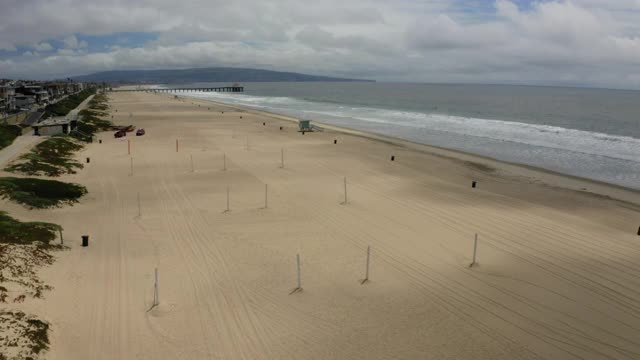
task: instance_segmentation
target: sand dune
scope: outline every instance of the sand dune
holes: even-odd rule
[[[639,216],[638,193],[398,141],[390,143],[332,130],[301,135],[291,121],[194,100],[178,101],[166,95],[116,93],[110,96],[116,123],[145,127],[147,136],[130,137],[132,156],[127,155],[127,142],[104,133],[102,144],[94,143],[77,156],[92,160],[80,173],[62,178],[86,185],[90,193],[79,205],[54,210],[30,211],[3,201],[1,205],[17,217],[55,222],[64,226],[72,250],[56,254],[60,259],[41,276],[55,288],[44,299],[25,302],[19,308],[39,315],[52,323],[50,359],[639,359],[640,355],[640,239],[636,234]],[[158,267],[160,305],[150,311],[153,299],[153,272]],[[296,286],[296,253],[302,257],[302,291],[290,294]],[[372,247],[370,282],[363,284],[367,245]],[[474,234],[479,233],[478,265],[470,268]],[[572,190],[583,188],[621,198],[624,202]],[[91,235],[89,248],[80,247],[80,235]],[[230,190],[230,212],[225,212],[228,186]],[[344,176],[347,180],[348,202],[344,202]],[[265,183],[268,187],[268,208],[264,209]],[[472,178],[480,182],[477,190],[470,187]],[[467,163],[480,160],[484,167]],[[281,149],[286,162],[281,169]]]

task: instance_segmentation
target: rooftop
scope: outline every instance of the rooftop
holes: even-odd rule
[[[68,124],[72,121],[76,120],[74,119],[73,119],[65,117],[54,117],[47,119],[40,122],[36,124],[33,124],[32,127],[41,127],[52,126]]]

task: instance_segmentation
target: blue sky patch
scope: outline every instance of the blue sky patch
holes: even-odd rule
[[[117,33],[102,35],[92,35],[74,34],[79,44],[85,41],[88,47],[81,49],[90,53],[111,51],[110,50],[114,45],[123,48],[133,48],[142,47],[149,42],[157,40],[159,35],[151,32],[121,32]],[[20,46],[16,47],[16,50],[6,50],[0,49],[0,58],[8,59],[13,58],[20,57],[29,52],[37,52],[42,55],[55,53],[57,50],[65,48],[64,39],[70,35],[59,38],[43,40],[39,43],[48,43],[53,49],[46,51],[38,51],[32,47]]]
[[[132,48],[141,47],[151,41],[157,40],[159,34],[148,32],[122,32],[120,33],[116,33],[104,35],[93,35],[89,36],[85,35],[76,35],[79,41],[83,40],[88,42],[88,48],[89,52],[101,52],[108,51],[113,46],[118,46],[124,48]]]

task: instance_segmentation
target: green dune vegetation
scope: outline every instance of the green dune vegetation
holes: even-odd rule
[[[108,99],[105,93],[99,93],[98,95],[97,93],[89,103],[89,108],[97,110],[104,111],[108,110],[108,106],[107,103]]]
[[[83,165],[73,158],[73,153],[85,147],[72,137],[66,136],[54,136],[35,146],[29,153],[25,154],[5,168],[5,171],[20,173],[28,175],[42,175],[56,177],[65,174],[75,174],[77,169],[83,168]]]
[[[48,338],[49,323],[38,319],[21,311],[2,310],[0,313],[0,333],[5,334],[0,340],[0,348],[7,349],[12,349],[8,356],[0,352],[0,360],[19,359],[39,359],[40,354],[49,349],[49,336]]]
[[[0,303],[20,303],[29,298],[42,298],[45,292],[53,288],[38,277],[39,268],[54,263],[55,258],[51,251],[65,249],[65,245],[53,243],[62,233],[62,227],[56,224],[41,222],[21,222],[4,211],[0,211]],[[111,122],[100,119],[107,116],[107,96],[97,94],[89,103],[89,108],[80,112],[79,131],[68,135],[59,135],[48,138],[5,168],[6,171],[35,176],[58,176],[75,173],[84,166],[74,158],[74,153],[85,147],[81,141],[90,142],[95,132],[111,129]],[[32,209],[47,209],[77,203],[81,197],[87,193],[87,189],[82,185],[47,179],[32,178],[0,177],[0,197]],[[49,347],[49,323],[23,312],[2,310],[0,314],[0,333],[4,334],[0,339],[0,349],[12,349],[8,352],[0,351],[0,359],[40,359]],[[86,90],[47,107],[45,117],[66,115],[96,91]],[[0,148],[10,145],[20,133],[19,126],[0,126]]]
[[[21,134],[21,128],[16,125],[0,125],[0,150],[12,144],[15,139]]]
[[[11,244],[30,244],[36,242],[40,242],[48,246],[51,241],[56,240],[57,233],[63,229],[60,226],[55,224],[43,222],[22,222],[13,218],[3,211],[0,211],[0,243]]]
[[[86,99],[91,95],[95,93],[95,89],[87,89],[75,94],[71,95],[62,100],[50,105],[46,106],[44,118],[52,116],[63,116],[67,115],[70,111],[74,109],[79,105]]]
[[[31,208],[41,209],[57,207],[61,206],[65,204],[71,205],[79,201],[79,198],[86,194],[88,190],[83,186],[78,184],[61,182],[61,181],[30,178],[0,177],[0,197]]]
[[[87,108],[80,111],[79,114],[83,119],[78,124],[79,133],[77,132],[73,134],[76,138],[85,141],[89,141],[89,138],[95,135],[95,133],[102,131],[107,131],[112,129],[112,124],[110,121],[101,119],[101,117],[109,116],[107,112],[108,108],[107,102],[108,100],[106,94],[96,94],[91,101],[89,101]]]
[[[37,274],[40,267],[53,264],[54,256],[47,250],[57,250],[62,249],[63,245],[51,244],[62,230],[59,225],[43,222],[22,222],[9,216],[6,212],[0,210],[0,303],[21,303],[28,297],[37,298],[42,298],[45,291],[51,290],[51,286],[47,285]],[[4,352],[0,352],[0,359],[36,359],[38,354],[49,348],[48,323],[37,318],[20,311],[2,310],[0,314],[0,331],[4,336],[0,337],[0,349],[13,349],[13,356],[5,357]]]

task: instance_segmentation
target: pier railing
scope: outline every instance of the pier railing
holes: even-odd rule
[[[156,88],[152,89],[148,88],[134,89],[114,89],[110,91],[117,92],[243,92],[245,87],[239,86],[230,86],[228,87],[217,87],[195,88]]]

